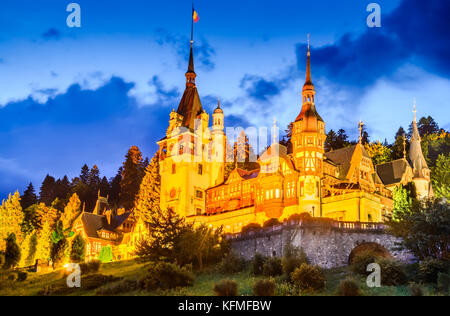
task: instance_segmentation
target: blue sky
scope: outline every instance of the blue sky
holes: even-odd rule
[[[117,1],[95,0],[77,0],[81,7],[82,28],[69,29],[66,24],[66,7],[71,1],[39,0],[2,0],[0,15],[0,198],[18,189],[22,192],[27,183],[31,181],[38,187],[46,174],[75,177],[84,163],[98,165],[103,175],[110,177],[116,173],[128,148],[137,144],[146,156],[152,156],[156,148],[155,142],[164,135],[170,111],[177,106],[184,88],[189,42],[191,0],[171,0],[166,1],[140,0]],[[311,33],[312,73],[317,92],[316,107],[326,122],[327,130],[343,128],[355,139],[359,119],[365,121],[371,138],[391,141],[399,126],[407,127],[412,119],[412,101],[416,97],[419,116],[432,115],[441,127],[450,129],[450,35],[450,3],[446,1],[393,0],[379,1],[348,0],[282,1],[267,0],[215,1],[197,0],[195,5],[201,19],[195,26],[195,59],[198,89],[205,109],[211,110],[221,98],[228,125],[257,126],[271,126],[275,114],[282,128],[296,117],[301,107],[300,94],[305,72],[306,33]],[[382,28],[368,29],[366,7],[372,1],[381,5]]]

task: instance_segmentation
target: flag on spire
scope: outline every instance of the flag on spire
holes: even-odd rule
[[[194,8],[193,11],[193,19],[194,23],[197,23],[199,20],[199,16],[198,14],[195,10]]]

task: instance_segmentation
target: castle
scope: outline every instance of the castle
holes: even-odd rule
[[[169,125],[164,138],[158,141],[160,162],[161,188],[160,205],[162,209],[172,209],[188,220],[216,227],[223,226],[225,231],[232,233],[240,232],[243,227],[252,223],[262,224],[273,218],[284,220],[295,214],[309,213],[312,217],[325,217],[340,221],[365,222],[383,222],[383,216],[389,214],[393,207],[392,192],[396,185],[414,182],[419,197],[424,198],[432,196],[430,172],[422,153],[414,108],[413,130],[408,160],[405,151],[403,158],[382,165],[374,166],[371,158],[361,142],[361,121],[360,126],[360,139],[359,144],[325,153],[325,123],[316,109],[316,92],[312,81],[309,43],[307,53],[306,78],[302,91],[302,108],[292,124],[291,146],[283,146],[275,137],[272,143],[257,159],[259,168],[252,170],[242,170],[237,165],[226,178],[228,140],[225,131],[225,114],[219,104],[212,114],[212,127],[209,123],[210,116],[202,107],[196,84],[196,74],[194,68],[193,41],[191,41],[188,69],[186,73],[186,87],[177,110],[170,113]]]

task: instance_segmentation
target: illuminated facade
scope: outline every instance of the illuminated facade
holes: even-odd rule
[[[252,223],[262,224],[269,219],[286,219],[295,214],[308,213],[314,217],[327,217],[342,221],[379,222],[393,209],[392,192],[394,186],[414,181],[421,197],[431,196],[429,171],[420,149],[420,137],[415,123],[410,154],[410,163],[406,158],[376,167],[361,142],[352,146],[325,153],[324,144],[326,139],[325,123],[316,110],[316,93],[311,77],[310,51],[308,46],[306,80],[302,90],[302,105],[300,113],[292,124],[291,144],[287,148],[275,140],[258,158],[259,169],[249,171],[235,168],[225,180],[227,138],[224,132],[224,112],[219,105],[213,114],[212,127],[209,129],[209,115],[203,110],[195,82],[194,60],[191,41],[189,65],[186,75],[186,88],[177,111],[172,111],[166,136],[159,141],[161,185],[161,209],[171,208],[189,220],[218,227],[223,225],[226,232],[238,232],[245,226]]]

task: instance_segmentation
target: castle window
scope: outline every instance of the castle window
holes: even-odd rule
[[[202,214],[202,212],[201,208],[196,208],[196,215],[198,216]]]
[[[203,192],[200,190],[196,190],[196,198],[201,198],[199,199],[203,198]]]
[[[198,174],[201,175],[203,174],[203,166],[204,165],[200,164],[198,166]]]
[[[176,172],[176,164],[172,164],[172,174],[175,174]]]
[[[280,196],[280,190],[278,189],[276,189],[275,197],[278,199]]]

